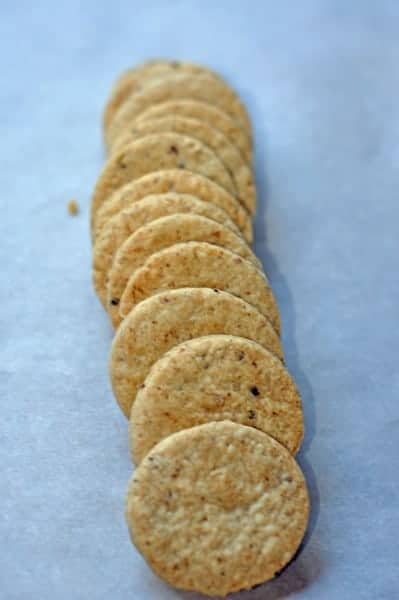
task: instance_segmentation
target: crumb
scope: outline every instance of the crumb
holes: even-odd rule
[[[77,215],[79,211],[79,207],[77,202],[73,199],[69,201],[67,205],[68,213],[72,216],[73,216]]]

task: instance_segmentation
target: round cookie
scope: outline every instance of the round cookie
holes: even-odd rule
[[[240,153],[236,146],[232,144],[224,134],[214,129],[205,122],[192,118],[172,116],[149,120],[137,121],[130,124],[127,130],[122,133],[116,140],[111,151],[117,151],[126,146],[133,141],[147,135],[172,132],[194,138],[206,145],[219,157],[229,173],[234,183],[237,196],[242,205],[253,215],[256,208],[256,191],[252,171]]]
[[[239,235],[240,233],[237,227],[230,219],[224,210],[213,204],[204,202],[191,195],[171,193],[147,196],[135,203],[127,209],[122,210],[109,220],[95,243],[93,250],[93,283],[98,296],[105,308],[107,301],[107,291],[108,273],[111,267],[115,255],[118,249],[130,235],[142,226],[161,217],[177,213],[187,213],[201,215],[224,225]]]
[[[107,129],[114,116],[121,106],[129,96],[142,90],[146,85],[159,78],[168,77],[172,77],[178,74],[187,74],[191,75],[202,74],[206,74],[220,79],[214,72],[206,68],[190,63],[178,61],[164,60],[151,60],[143,63],[123,73],[117,80],[112,89],[104,110],[103,117],[103,126],[105,131]]]
[[[208,102],[220,108],[241,125],[250,143],[252,137],[250,120],[247,111],[235,93],[221,81],[214,77],[206,75],[189,75],[179,75],[172,78],[165,78],[145,87],[142,91],[129,96],[116,113],[105,132],[105,137],[108,150],[112,147],[117,137],[142,113],[152,105],[175,99],[190,99]]]
[[[154,364],[145,380],[145,384],[138,392],[132,408],[129,427],[129,435],[132,458],[137,464],[160,441],[175,432],[211,421],[229,420],[256,428],[269,434],[294,454],[299,450],[303,434],[303,419],[300,395],[290,375],[279,359],[257,343],[244,338],[225,335],[213,335],[193,339],[172,348]]]
[[[241,298],[256,308],[269,319],[278,334],[280,333],[280,319],[276,300],[265,275],[251,263],[235,253],[225,248],[204,242],[187,242],[173,245],[151,255],[142,267],[133,272],[122,295],[118,311],[123,319],[134,306],[148,297],[167,290],[185,287],[204,287],[220,289],[228,292]]]
[[[306,530],[309,513],[309,499],[303,474],[289,451],[267,434],[250,427],[226,421],[201,425],[173,434],[155,446],[138,467],[129,482],[126,503],[126,519],[132,541],[152,569],[163,579],[177,588],[195,591],[212,596],[224,596],[230,592],[251,588],[274,577],[291,559],[297,551]]]
[[[108,220],[121,210],[129,207],[135,202],[140,200],[147,195],[173,192],[192,195],[207,203],[213,203],[226,211],[229,216],[239,227],[247,241],[251,243],[253,239],[252,222],[251,218],[235,197],[230,194],[223,188],[200,174],[178,169],[172,169],[152,172],[126,184],[117,190],[102,203],[95,215],[93,224],[92,233],[94,239],[98,236]]]
[[[268,319],[248,303],[226,292],[204,288],[183,288],[155,295],[137,305],[122,322],[113,339],[110,357],[110,377],[115,397],[124,414],[128,417],[138,390],[143,383],[152,365],[169,349],[189,339],[206,335],[222,334],[235,335],[254,340],[282,359],[282,349],[280,340]]]
[[[146,136],[130,144],[111,157],[106,163],[97,181],[91,203],[91,221],[94,217],[100,205],[116,190],[125,184],[150,172],[165,169],[185,169],[200,173],[223,187],[234,195],[235,187],[230,175],[219,158],[212,150],[193,138],[173,133],[160,133]]]
[[[107,290],[107,308],[112,321],[115,327],[120,323],[119,304],[124,290],[129,279],[135,270],[143,266],[150,255],[173,244],[190,241],[203,241],[225,247],[251,262],[260,268],[260,263],[250,248],[242,238],[226,227],[203,216],[192,214],[176,214],[159,218],[139,228],[136,232],[129,236],[119,248],[114,258],[109,274]]]
[[[248,164],[252,165],[252,148],[241,127],[230,117],[224,112],[215,106],[206,102],[191,100],[174,100],[154,105],[139,115],[137,121],[155,119],[174,115],[178,116],[198,119],[206,123],[215,129],[223,133],[238,149]]]

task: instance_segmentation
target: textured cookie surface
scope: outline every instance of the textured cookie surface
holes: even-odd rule
[[[236,193],[240,202],[252,215],[256,210],[256,194],[252,171],[240,153],[236,146],[232,144],[224,134],[214,129],[206,123],[198,119],[174,116],[149,120],[144,120],[132,123],[116,140],[113,147],[113,151],[117,151],[135,140],[148,135],[164,132],[171,132],[195,138],[213,150],[220,159],[231,176],[235,186]]]
[[[208,102],[217,106],[238,122],[243,128],[250,142],[251,139],[251,124],[246,110],[236,94],[222,82],[213,77],[205,75],[182,75],[169,79],[165,79],[148,86],[140,92],[129,96],[117,112],[105,132],[107,147],[111,148],[117,137],[143,112],[151,106],[167,101],[177,99],[190,99]]]
[[[110,363],[110,376],[115,397],[125,415],[129,417],[131,408],[139,388],[143,383],[151,367],[166,351],[180,343],[193,338],[206,335],[221,334],[235,335],[254,340],[282,359],[281,343],[269,320],[253,307],[244,301],[228,293],[204,288],[184,288],[153,296],[137,305],[122,322],[116,333],[111,346]]]
[[[109,274],[107,294],[107,306],[112,322],[116,326],[120,323],[119,304],[127,283],[132,274],[143,265],[150,255],[173,244],[190,241],[203,241],[228,248],[242,257],[260,267],[260,263],[242,237],[236,234],[225,226],[204,217],[192,214],[174,214],[153,221],[143,226],[125,240],[116,253]]]
[[[253,427],[269,434],[282,444],[293,454],[298,452],[303,435],[303,419],[300,395],[290,375],[279,359],[257,343],[246,338],[223,335],[213,335],[194,339],[174,347],[155,363],[145,380],[145,385],[139,390],[132,408],[129,429],[130,445],[133,460],[138,463],[160,441],[175,432],[211,421],[229,420]]]
[[[108,274],[117,251],[127,238],[142,226],[158,218],[177,213],[187,213],[200,215],[222,224],[239,234],[239,230],[224,210],[213,204],[204,202],[191,195],[171,193],[147,196],[130,207],[119,212],[105,225],[101,234],[96,240],[93,251],[93,281],[95,289],[104,306],[106,307]]]
[[[127,208],[147,195],[173,192],[193,195],[205,202],[215,204],[227,212],[230,217],[239,227],[247,241],[251,243],[253,238],[251,218],[236,198],[211,180],[197,173],[178,169],[166,170],[151,172],[125,185],[112,194],[99,208],[94,218],[92,234],[94,239],[99,235],[108,220],[121,210]]]
[[[269,284],[264,274],[260,270],[247,260],[225,248],[204,242],[189,242],[175,244],[150,256],[142,267],[134,272],[130,278],[122,295],[119,311],[123,318],[129,313],[133,306],[148,297],[166,290],[184,287],[204,287],[221,289],[239,297],[256,307],[263,314],[268,317],[276,331],[280,334],[280,322],[277,304]]]
[[[178,74],[187,74],[191,75],[202,74],[219,78],[215,73],[207,68],[187,62],[162,60],[151,60],[141,64],[123,73],[116,82],[111,91],[110,96],[105,108],[103,118],[103,125],[105,130],[107,129],[114,116],[126,99],[130,96],[140,91],[147,85],[155,80],[174,76]]]
[[[208,103],[192,100],[173,100],[163,103],[154,105],[139,115],[137,120],[147,120],[160,118],[173,115],[198,119],[208,124],[214,129],[220,131],[237,147],[248,164],[252,165],[252,148],[242,128],[230,117],[224,112],[215,106]]]
[[[177,168],[190,170],[202,174],[234,194],[235,186],[229,174],[221,161],[213,151],[198,140],[174,133],[160,133],[143,137],[127,146],[110,158],[105,165],[96,184],[91,203],[91,219],[93,219],[100,205],[116,190],[125,184],[152,171]]]
[[[268,435],[255,429],[226,421],[199,426],[173,434],[158,444],[143,460],[130,480],[126,502],[126,517],[132,541],[155,572],[173,586],[214,596],[223,596],[231,592],[249,588],[270,579],[290,561],[302,540],[308,521],[309,503],[306,485],[301,471],[289,451]]]

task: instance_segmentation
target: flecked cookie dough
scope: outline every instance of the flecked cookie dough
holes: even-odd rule
[[[138,390],[143,383],[152,365],[166,352],[175,345],[190,339],[206,335],[221,334],[235,335],[254,340],[282,359],[282,349],[280,340],[268,319],[248,303],[226,292],[204,288],[183,288],[153,296],[137,305],[122,322],[116,333],[111,346],[110,363],[110,376],[115,397],[124,414],[128,417]]]
[[[129,482],[126,504],[126,517],[132,541],[155,572],[170,584],[180,589],[196,591],[213,596],[224,596],[231,592],[250,588],[274,577],[293,557],[300,544],[307,526],[309,511],[309,499],[303,474],[288,450],[267,434],[252,428],[226,421],[202,425],[175,433],[158,444],[143,460]]]
[[[235,253],[225,248],[204,242],[189,242],[173,245],[151,255],[141,268],[134,271],[129,280],[122,295],[118,311],[123,319],[136,304],[150,296],[168,289],[175,289],[183,287],[204,287],[221,289],[239,297],[255,307],[270,320],[277,333],[280,334],[280,319],[277,304],[272,290],[264,274],[251,263]]]
[[[252,148],[242,128],[226,113],[215,106],[206,102],[202,102],[193,100],[172,100],[152,106],[138,116],[137,121],[156,119],[171,116],[178,116],[198,119],[206,123],[215,129],[223,133],[238,149],[248,164],[252,165]]]
[[[235,186],[229,174],[220,159],[212,150],[196,139],[174,133],[160,133],[146,136],[130,144],[111,157],[106,163],[97,181],[91,203],[91,223],[99,207],[113,192],[127,183],[148,173],[165,169],[185,169],[202,174],[235,195]]]
[[[115,140],[112,150],[116,152],[130,143],[147,135],[172,132],[194,138],[209,147],[219,157],[229,173],[234,183],[236,195],[241,203],[252,215],[256,211],[256,191],[252,171],[236,147],[224,134],[198,119],[175,116],[168,116],[149,120],[135,121]]]
[[[252,221],[246,210],[240,204],[236,198],[211,180],[197,173],[178,169],[172,169],[152,172],[126,184],[113,193],[109,198],[105,200],[96,213],[94,219],[92,233],[94,239],[98,236],[109,219],[123,209],[127,208],[147,195],[173,192],[193,195],[205,202],[214,204],[225,210],[229,216],[238,226],[249,243],[253,241]]]
[[[303,419],[300,395],[290,375],[279,359],[257,343],[246,338],[223,335],[213,335],[193,339],[172,348],[154,364],[145,381],[145,385],[139,390],[132,408],[129,427],[129,435],[132,458],[137,464],[160,441],[175,432],[211,421],[229,420],[253,427],[269,434],[286,447],[294,455],[299,449],[303,435]]]
[[[189,99],[207,102],[216,106],[225,112],[239,124],[241,125],[250,143],[252,136],[250,119],[246,110],[236,94],[227,86],[216,78],[206,75],[179,75],[172,78],[165,78],[145,87],[142,91],[129,96],[114,116],[105,132],[105,136],[107,147],[111,148],[116,139],[137,117],[151,106],[170,100],[183,99]]]
[[[239,235],[240,233],[237,227],[230,219],[225,211],[212,203],[203,202],[194,196],[172,192],[164,194],[158,194],[147,196],[133,204],[130,208],[122,210],[109,220],[103,229],[101,235],[97,238],[93,250],[93,278],[94,288],[105,308],[107,303],[107,292],[108,274],[117,251],[127,238],[142,226],[158,218],[178,213],[187,213],[201,215],[224,225]]]
[[[227,248],[261,268],[259,261],[243,238],[224,226],[203,216],[192,214],[175,214],[157,219],[141,227],[125,240],[116,253],[109,274],[107,290],[107,308],[112,321],[115,327],[119,325],[121,318],[119,312],[119,304],[124,290],[129,279],[135,270],[143,266],[150,255],[173,244],[190,241],[203,241]]]

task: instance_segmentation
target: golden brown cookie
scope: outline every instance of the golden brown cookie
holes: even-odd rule
[[[146,261],[142,267],[134,271],[129,280],[122,295],[119,310],[122,319],[131,311],[132,307],[148,297],[169,289],[177,289],[183,287],[204,287],[221,289],[239,297],[255,307],[270,320],[277,333],[280,334],[280,319],[276,300],[265,275],[254,265],[240,256],[226,248],[204,242],[188,242],[175,244],[151,255]]]
[[[203,74],[219,78],[215,73],[207,68],[187,62],[167,60],[151,60],[143,63],[123,73],[117,80],[112,89],[103,114],[103,126],[106,131],[114,116],[126,99],[133,94],[139,92],[147,85],[155,80],[174,76],[178,74],[186,74],[190,75]]]
[[[256,191],[252,171],[238,149],[224,134],[198,119],[175,116],[169,116],[150,120],[135,121],[116,139],[111,152],[116,152],[136,140],[147,135],[172,132],[197,139],[210,148],[219,157],[229,173],[234,183],[236,194],[240,202],[252,215],[256,211]]]
[[[194,339],[175,346],[155,363],[146,378],[144,386],[139,390],[132,408],[129,429],[130,446],[133,460],[137,463],[160,441],[175,432],[211,421],[229,420],[253,427],[269,434],[282,444],[294,455],[299,449],[303,436],[303,420],[301,398],[293,380],[279,359],[257,343],[246,338],[223,335],[213,335]]]
[[[241,236],[237,235],[230,229],[221,224],[199,215],[191,214],[174,214],[153,221],[141,227],[125,240],[116,253],[109,274],[107,290],[107,307],[114,327],[118,326],[121,320],[119,312],[119,304],[124,290],[129,279],[136,269],[142,266],[151,254],[174,244],[189,241],[204,241],[228,248],[242,257],[250,261],[260,268],[261,266],[257,258]]]
[[[127,208],[147,195],[173,192],[192,195],[207,203],[212,203],[223,209],[238,226],[249,243],[253,241],[252,222],[251,218],[235,197],[230,194],[224,189],[209,179],[197,173],[178,169],[166,170],[151,172],[125,185],[112,194],[100,207],[95,216],[93,226],[93,239],[97,237],[102,230],[108,220],[118,213],[122,209]]]
[[[154,119],[172,116],[178,116],[198,119],[206,123],[215,129],[223,133],[238,149],[248,164],[252,165],[252,148],[242,128],[226,113],[215,106],[206,102],[191,100],[172,100],[152,106],[138,116],[137,121]]]
[[[153,171],[165,169],[185,169],[200,173],[223,187],[234,195],[235,187],[231,177],[221,161],[212,150],[197,140],[174,133],[160,133],[146,136],[130,144],[114,155],[107,161],[97,181],[91,203],[91,223],[94,218],[99,207],[113,192],[127,183]]]
[[[247,111],[235,93],[221,81],[214,77],[206,75],[179,75],[172,78],[165,78],[145,87],[142,91],[129,96],[114,116],[105,132],[105,138],[108,149],[110,149],[118,136],[142,113],[151,106],[170,100],[185,99],[204,101],[216,106],[225,112],[241,125],[250,143],[252,134],[250,121]]]
[[[123,321],[117,331],[112,343],[110,359],[110,376],[115,397],[123,412],[128,417],[137,392],[144,381],[152,365],[169,349],[186,340],[206,335],[221,334],[235,335],[252,339],[282,358],[282,349],[280,340],[268,319],[248,303],[226,292],[202,288],[183,288],[153,296],[137,305]]]
[[[178,213],[187,213],[200,215],[224,225],[240,236],[240,232],[237,227],[230,219],[225,211],[212,203],[203,202],[194,196],[172,192],[165,194],[158,194],[147,196],[133,204],[130,208],[122,210],[108,221],[95,243],[93,250],[93,282],[96,292],[105,308],[107,301],[107,294],[108,274],[113,262],[116,252],[126,239],[142,226],[158,218]]]
[[[305,481],[301,470],[288,450],[267,434],[250,427],[226,421],[201,425],[173,434],[154,447],[137,468],[129,483],[126,504],[126,517],[132,541],[154,571],[163,579],[177,588],[195,591],[212,596],[224,596],[230,592],[247,589],[272,578],[289,562],[298,548],[305,532],[309,513],[309,500]]]

